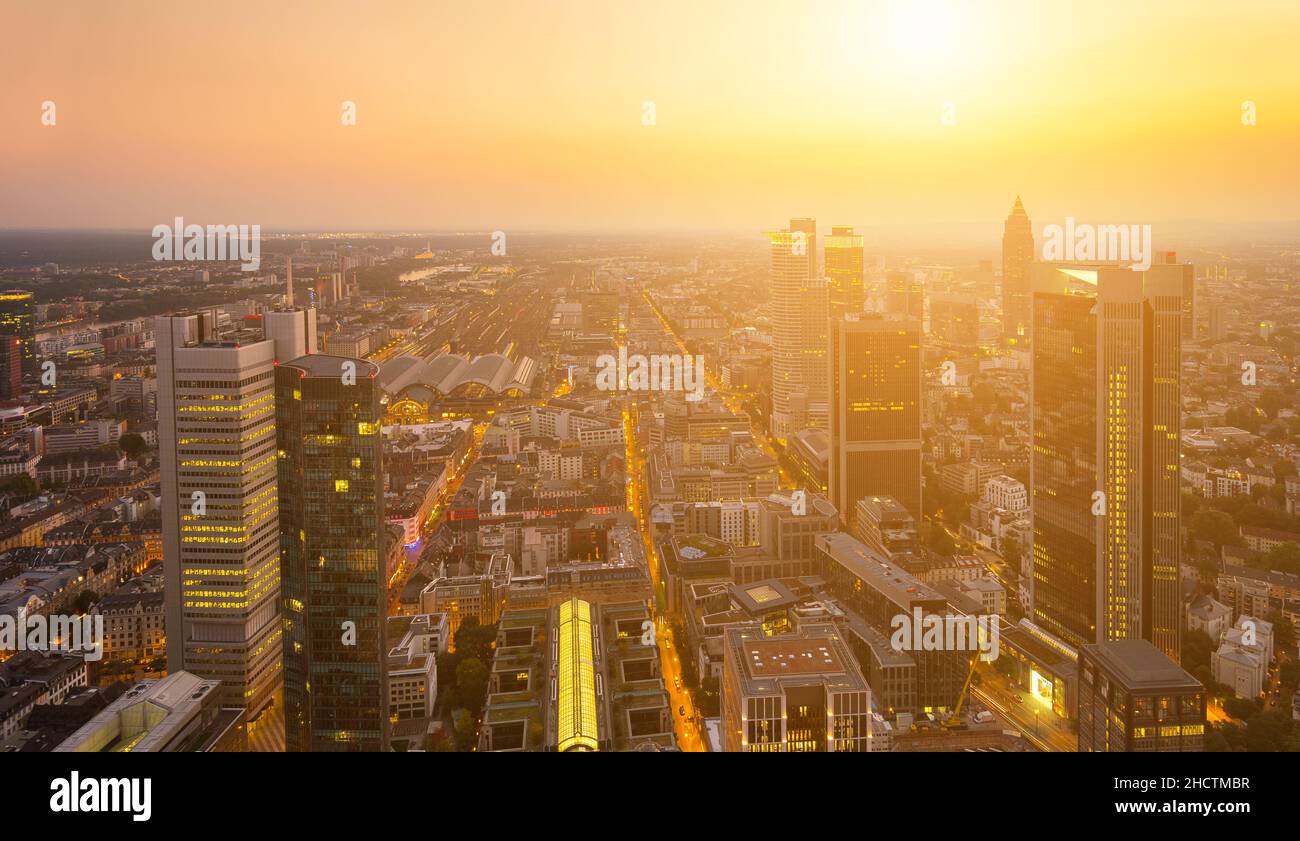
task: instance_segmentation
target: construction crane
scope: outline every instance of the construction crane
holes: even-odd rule
[[[975,673],[976,667],[979,661],[980,654],[977,649],[973,654],[970,663],[969,671],[953,712],[942,723],[945,729],[961,724],[961,711]]]

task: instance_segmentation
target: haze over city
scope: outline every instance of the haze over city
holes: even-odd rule
[[[1036,217],[1151,222],[1277,223],[1300,219],[1300,175],[1292,161],[1300,136],[1300,65],[1293,58],[1300,11],[1294,3],[1098,2],[1087,6],[999,2],[820,2],[796,8],[750,3],[328,3],[229,3],[217,10],[167,2],[132,3],[130,11],[95,3],[34,4],[6,9],[7,29],[34,35],[10,40],[0,58],[0,115],[6,127],[0,227],[147,228],[180,213],[200,222],[261,224],[265,230],[761,230],[794,210],[899,234],[913,228],[923,237],[986,238],[1009,190],[1034,203]],[[40,120],[44,100],[57,104],[57,131]],[[344,101],[356,104],[356,126],[339,124]],[[1242,126],[1244,101],[1257,104],[1257,124]],[[642,124],[646,102],[654,103],[654,125]]]

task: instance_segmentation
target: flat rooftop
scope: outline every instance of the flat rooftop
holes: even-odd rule
[[[372,378],[378,375],[379,366],[369,361],[347,357],[324,354],[310,354],[282,363],[281,367],[292,367],[305,372],[310,377],[320,377],[337,378],[341,376],[344,362],[353,362],[356,367],[355,373],[358,380],[368,377]]]
[[[948,601],[942,593],[896,565],[888,562],[873,550],[850,535],[842,532],[818,535],[816,545],[824,547],[832,559],[862,580],[865,584],[885,595],[901,608],[908,609],[915,603],[923,601]]]
[[[746,641],[742,647],[750,674],[756,677],[767,677],[789,675],[841,674],[846,670],[828,636],[805,639],[782,639],[778,638]]]
[[[1084,650],[1091,654],[1131,688],[1157,687],[1178,688],[1202,688],[1201,682],[1171,660],[1146,640],[1118,640],[1085,646]]]

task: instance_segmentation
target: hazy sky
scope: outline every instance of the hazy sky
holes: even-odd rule
[[[0,66],[0,227],[151,227],[181,214],[188,222],[340,229],[768,228],[803,214],[829,224],[999,224],[1019,191],[1038,229],[1069,214],[1093,222],[1300,220],[1300,2],[816,2],[631,2],[331,2],[17,2],[6,0]],[[1242,101],[1256,102],[1258,125],[1242,125]],[[357,125],[340,125],[344,100],[356,102]],[[45,100],[55,102],[56,126],[41,125]],[[642,125],[644,101],[654,102],[656,125]],[[955,110],[956,125],[942,124],[946,102]]]

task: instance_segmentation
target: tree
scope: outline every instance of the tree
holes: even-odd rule
[[[442,710],[453,709],[458,705],[458,695],[456,677],[456,670],[463,657],[459,652],[446,652],[436,655],[436,667],[438,679],[438,693],[437,704]]]
[[[1294,543],[1283,543],[1268,551],[1263,558],[1263,562],[1268,569],[1291,574],[1300,574],[1300,544]]]
[[[1290,719],[1277,712],[1261,712],[1247,719],[1246,744],[1247,750],[1254,752],[1276,752],[1286,744],[1292,728]]]
[[[1259,409],[1263,411],[1270,419],[1276,418],[1279,410],[1290,406],[1290,400],[1278,390],[1275,388],[1269,388],[1264,391],[1260,398],[1258,403]]]
[[[1296,630],[1291,621],[1279,610],[1275,609],[1268,612],[1265,619],[1273,625],[1274,639],[1274,650],[1280,652],[1293,652],[1296,644]]]
[[[956,551],[956,544],[951,535],[940,525],[936,523],[927,523],[924,537],[926,545],[937,554],[944,557],[951,557]]]
[[[133,459],[138,459],[143,453],[147,451],[148,447],[144,439],[141,435],[134,433],[128,433],[121,436],[118,442],[120,449]]]
[[[481,711],[485,699],[488,682],[488,672],[486,666],[479,660],[475,658],[469,658],[462,661],[456,668],[456,681],[458,697],[461,704],[476,713]]]
[[[1211,637],[1202,630],[1191,630],[1183,636],[1181,658],[1182,664],[1184,668],[1195,673],[1196,669],[1203,667],[1208,671],[1211,660],[1211,655],[1216,646]]]
[[[1279,682],[1284,691],[1284,694],[1292,694],[1300,684],[1300,661],[1291,660],[1282,664],[1279,670]]]
[[[1260,712],[1261,706],[1257,700],[1253,699],[1239,698],[1234,696],[1225,698],[1223,705],[1224,712],[1233,718],[1248,721]]]
[[[1005,560],[1019,571],[1022,551],[1021,544],[1019,538],[1013,535],[1009,535],[1002,540],[1002,554]]]
[[[1237,545],[1240,541],[1237,527],[1232,516],[1220,510],[1208,509],[1201,509],[1191,519],[1191,532],[1197,539],[1209,541],[1215,544],[1216,548],[1220,549],[1225,545]]]
[[[34,495],[39,492],[40,486],[31,476],[25,473],[20,473],[0,482],[0,493],[10,493],[22,496]]]
[[[454,736],[456,749],[461,752],[469,752],[474,746],[477,740],[477,725],[474,715],[467,709],[462,708],[455,710],[453,715],[454,725]]]
[[[464,657],[477,659],[483,662],[487,662],[491,660],[497,633],[497,625],[480,625],[476,617],[468,617],[461,622],[453,638],[455,651]]]
[[[83,590],[76,598],[74,602],[74,608],[78,614],[85,614],[89,612],[92,606],[100,600],[98,594],[91,590]]]

